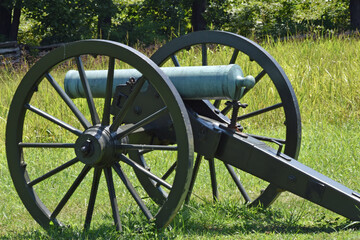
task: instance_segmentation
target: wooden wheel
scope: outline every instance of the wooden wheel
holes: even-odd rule
[[[14,96],[9,111],[6,132],[6,147],[8,164],[13,182],[23,203],[31,215],[42,227],[47,228],[52,225],[83,225],[85,229],[112,212],[112,218],[117,230],[121,230],[124,213],[119,213],[119,204],[138,209],[147,220],[155,221],[157,227],[164,227],[172,220],[185,199],[191,175],[193,156],[192,133],[186,109],[179,95],[170,81],[153,62],[137,51],[119,43],[99,40],[86,40],[65,45],[48,54],[32,67],[21,82]],[[118,113],[112,119],[110,114],[113,91],[113,79],[114,69],[135,67],[142,75],[134,85],[133,90]],[[170,119],[174,137],[174,141],[171,146],[146,144],[138,144],[131,136],[145,125],[153,122],[164,116]],[[154,172],[137,163],[128,153],[144,151],[151,150],[163,155],[162,162],[177,160],[177,170],[174,177],[166,181]],[[152,87],[163,104],[158,110],[133,121],[123,122],[128,114],[132,114],[132,106],[138,99],[142,88],[145,84]],[[105,99],[94,99],[84,70],[106,68],[108,72]],[[153,181],[167,189],[167,195],[160,207],[147,196],[133,173],[134,169]],[[66,72],[71,69],[78,70],[86,98],[72,100],[61,86]],[[102,172],[105,177],[102,181]]]
[[[161,47],[151,58],[156,63],[160,66],[195,66],[237,64],[241,67],[245,75],[253,75],[257,84],[240,99],[240,105],[247,107],[236,112],[232,111],[234,104],[239,108],[239,101],[229,101],[225,104],[219,100],[211,101],[190,101],[185,104],[200,114],[234,127],[236,122],[236,128],[277,148],[284,146],[283,151],[286,155],[297,158],[299,153],[301,136],[301,125],[299,108],[295,94],[288,79],[283,70],[273,57],[257,44],[248,39],[232,33],[217,31],[203,31],[189,34],[173,40]],[[236,175],[246,173],[239,173],[232,166],[225,164],[225,168],[243,197],[245,203],[268,206],[276,199],[282,190],[271,184],[264,182],[262,191],[251,189],[252,182],[246,178],[255,178],[247,175],[242,175],[241,179]],[[218,200],[219,194],[214,159],[208,159],[210,172],[213,198]],[[196,159],[189,196],[193,188],[202,157],[198,155]],[[246,186],[248,180],[249,187]],[[241,161],[241,155],[238,160]]]

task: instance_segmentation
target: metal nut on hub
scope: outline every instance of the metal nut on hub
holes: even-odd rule
[[[99,166],[103,166],[107,165],[109,161],[111,161],[113,156],[114,148],[113,140],[109,132],[106,128],[99,126],[95,126],[86,130],[77,140],[75,144],[75,152],[78,159],[85,164],[95,166],[93,165]]]
[[[92,154],[92,148],[91,141],[89,138],[80,148],[80,150],[83,154],[84,157],[88,156]]]

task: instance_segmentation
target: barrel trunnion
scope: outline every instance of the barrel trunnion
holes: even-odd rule
[[[81,185],[86,176],[90,176],[89,201],[84,211],[84,228],[88,229],[93,221],[93,215],[96,211],[95,202],[99,194],[106,194],[110,199],[111,213],[116,229],[121,231],[122,225],[118,207],[119,198],[125,200],[118,190],[115,177],[123,184],[138,208],[146,218],[160,228],[168,225],[184,202],[190,199],[201,161],[208,160],[213,199],[219,199],[219,187],[215,165],[220,162],[235,184],[244,203],[250,205],[267,207],[284,191],[288,191],[346,217],[352,220],[360,220],[360,194],[302,164],[296,160],[299,153],[301,134],[300,113],[296,97],[290,83],[281,67],[267,52],[255,43],[243,37],[231,33],[215,31],[205,31],[190,34],[173,40],[162,47],[149,59],[140,53],[122,44],[98,40],[82,41],[64,46],[48,54],[30,69],[15,94],[9,113],[6,134],[6,145],[9,169],[18,194],[33,218],[44,228],[54,225],[63,226],[64,207],[71,202],[76,189]],[[48,188],[47,181],[72,168],[79,169],[65,193],[51,202],[41,194]],[[57,142],[49,138],[27,137],[28,124],[36,125],[39,118],[39,123],[51,122],[72,136],[65,141]],[[279,117],[282,137],[272,137],[251,132],[252,123],[269,113]],[[61,118],[52,106],[42,106],[36,96],[50,88],[64,103],[72,120]],[[243,171],[265,181],[265,189],[258,196],[250,196],[248,188],[237,175],[237,171]],[[88,58],[99,59],[99,56],[107,61],[107,69],[95,70],[91,67],[84,67]],[[210,50],[214,53],[224,50],[229,51],[228,58],[211,66]],[[198,54],[200,62],[190,66],[181,61],[181,56],[191,51]],[[257,90],[263,85],[274,92],[276,101],[267,103]],[[73,150],[71,159],[60,154],[49,157],[47,152],[50,148],[58,151]],[[58,66],[71,66],[61,80],[56,78]],[[51,163],[49,169],[40,175],[34,174],[33,168]],[[105,176],[106,190],[102,193],[99,186],[102,172]],[[244,63],[244,59],[257,66],[253,69]],[[37,150],[35,158],[25,153]],[[193,151],[197,153],[193,167]],[[272,132],[270,123],[265,131]],[[134,68],[123,67],[122,62]],[[64,79],[64,88],[59,85]],[[49,85],[44,88],[40,87],[45,83]]]

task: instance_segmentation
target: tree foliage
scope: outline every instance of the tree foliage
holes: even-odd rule
[[[179,0],[147,0],[136,4],[119,4],[119,11],[114,20],[114,25],[111,36],[110,38],[116,40],[132,44],[138,41],[145,43],[151,43],[155,41],[160,41],[178,35],[184,34],[191,30],[191,27],[189,17],[189,4],[187,1]]]
[[[44,1],[26,0],[24,4],[24,12],[27,19],[35,22],[31,30],[33,35],[40,36],[43,44],[58,42],[65,42],[88,38],[103,38],[131,44],[138,42],[149,44],[182,35],[194,30],[196,19],[194,15],[194,5],[201,5],[200,17],[202,24],[206,24],[205,28],[231,31],[246,36],[261,38],[267,35],[282,36],[317,31],[341,31],[350,29],[350,19],[349,6],[350,0],[331,0],[327,1],[319,0],[259,0],[255,1],[247,0],[135,0],[130,1],[110,0],[50,0]]]
[[[208,23],[217,29],[222,29],[238,33],[246,36],[251,35],[258,37],[262,37],[266,35],[280,36],[308,32],[315,30],[320,31],[327,31],[336,30],[341,31],[349,29],[349,0],[334,0],[330,1],[316,0],[283,0],[279,1],[273,0],[266,0],[258,1],[244,0],[240,1],[236,0],[212,0],[205,15]]]
[[[61,1],[55,0],[48,0],[46,1],[26,1],[25,6],[25,13],[28,18],[34,19],[36,23],[33,28],[34,33],[42,37],[42,43],[47,44],[57,42],[65,42],[77,40],[79,39],[90,38],[95,35],[95,16],[96,18],[94,2],[89,0],[65,0]]]

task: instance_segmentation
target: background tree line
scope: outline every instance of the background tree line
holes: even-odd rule
[[[279,37],[316,31],[345,31],[351,29],[360,28],[360,0],[314,0],[282,0],[278,1],[272,0],[253,1],[249,0],[132,0],[125,1],[115,0],[49,0],[45,1],[29,0],[0,0],[0,41],[13,40],[18,40],[22,43],[33,44],[47,44],[71,41],[88,38],[98,38],[109,39],[132,44],[139,42],[149,44],[181,35],[191,31],[207,29],[218,29],[230,31],[246,36],[251,36],[259,38],[269,35]]]

